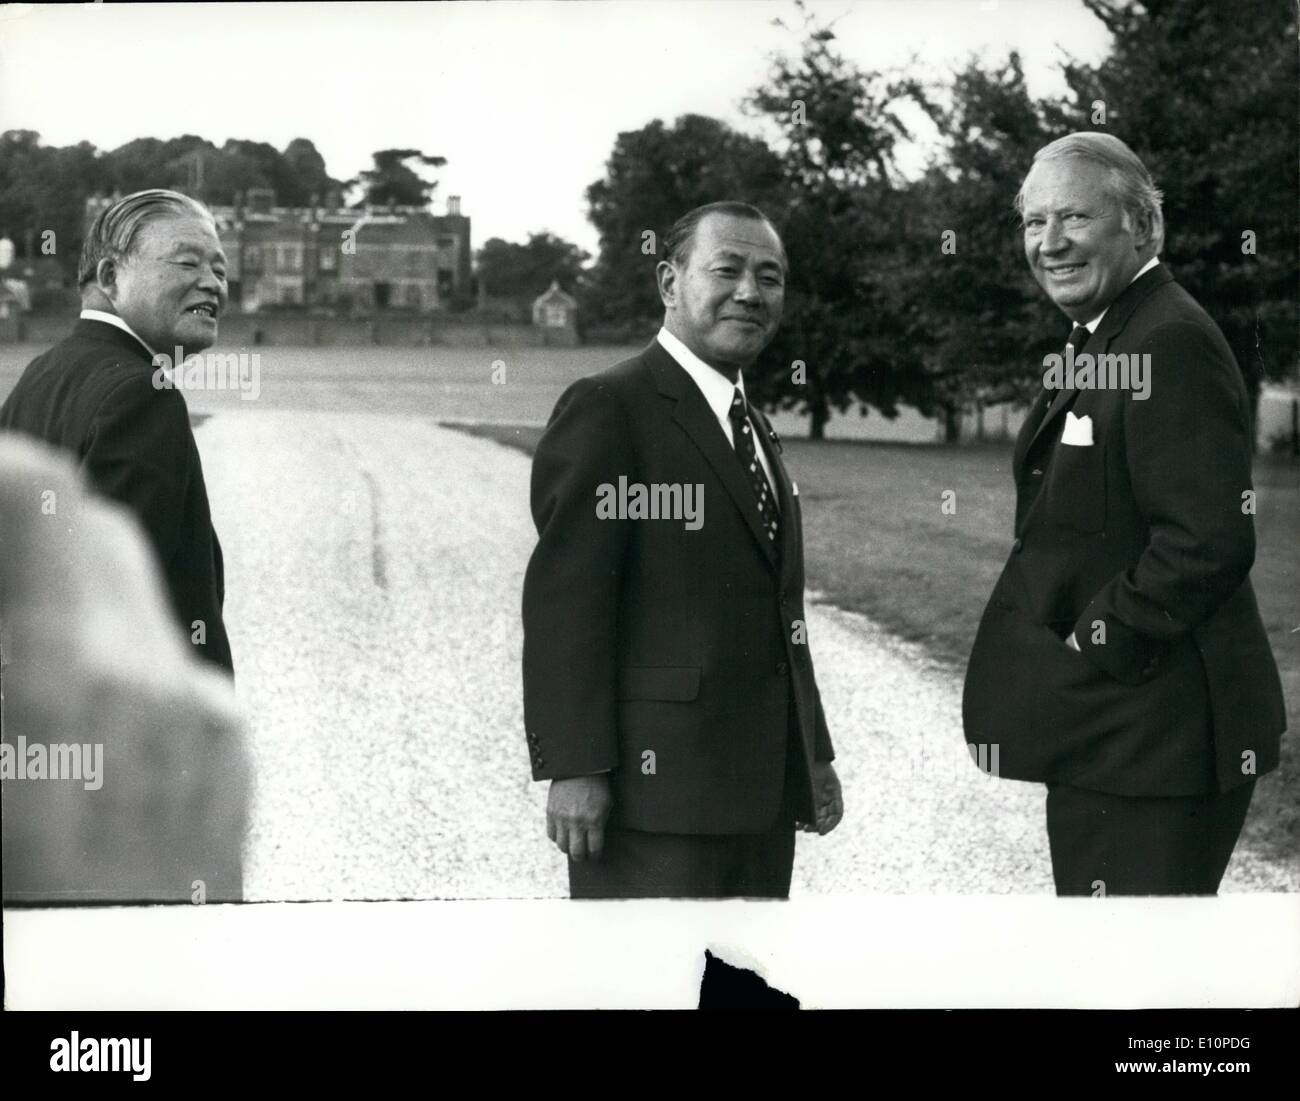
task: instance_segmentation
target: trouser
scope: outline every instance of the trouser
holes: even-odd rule
[[[1229,791],[1182,797],[1129,797],[1096,792],[1049,782],[1046,803],[1047,828],[1057,895],[1215,895],[1246,817],[1254,786],[1253,780]]]
[[[653,833],[614,826],[607,827],[602,856],[599,860],[569,861],[570,896],[575,899],[612,898],[720,898],[729,897],[788,898],[795,850],[795,820],[807,813],[807,774],[795,724],[788,742],[783,796],[775,824],[765,832],[754,834],[681,834]]]

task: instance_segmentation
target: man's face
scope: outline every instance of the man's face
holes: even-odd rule
[[[774,336],[783,312],[785,275],[780,241],[773,229],[764,221],[713,212],[698,223],[685,265],[678,267],[664,261],[658,268],[660,290],[666,309],[666,327],[700,358],[729,377],[752,363]]]
[[[1110,175],[1104,167],[1081,159],[1069,157],[1035,164],[1025,182],[1023,215],[1025,253],[1034,276],[1054,303],[1076,323],[1085,324],[1100,314],[1122,292],[1148,257],[1143,251],[1150,242],[1150,226],[1138,226],[1126,214],[1106,186]]]
[[[173,215],[150,220],[139,228],[131,255],[115,265],[114,280],[106,292],[119,316],[156,352],[171,355],[175,346],[181,346],[185,355],[211,347],[217,338],[218,318],[227,303],[226,260],[212,221],[197,215]]]

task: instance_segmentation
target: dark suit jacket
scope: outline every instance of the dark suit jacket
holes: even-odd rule
[[[233,662],[222,614],[224,587],[222,552],[212,524],[200,458],[181,391],[153,388],[154,369],[146,349],[127,333],[101,321],[79,320],[71,335],[30,363],[0,410],[0,428],[24,432],[75,453],[94,488],[127,506],[138,518],[157,556],[179,623],[190,640],[196,619],[205,623],[206,643],[195,648],[198,654],[232,674]]]
[[[1013,461],[1017,499],[1015,545],[979,626],[966,677],[963,708],[967,742],[999,744],[999,774],[1015,779],[1056,781],[1119,795],[1170,796],[1231,789],[1277,766],[1285,715],[1279,677],[1248,576],[1255,552],[1253,513],[1243,510],[1243,494],[1252,487],[1248,397],[1238,366],[1217,325],[1159,264],[1120,293],[1082,351],[1089,354],[1150,353],[1149,398],[1138,401],[1126,390],[1043,390],[1021,430]],[[1060,444],[1066,411],[1092,418],[1093,447]],[[1073,630],[1082,653],[1062,644]]]
[[[766,540],[741,464],[699,389],[657,340],[636,357],[572,385],[559,400],[533,461],[531,503],[539,538],[526,572],[523,597],[524,714],[534,779],[563,778],[612,769],[613,824],[660,833],[756,833],[772,827],[781,806],[788,740],[794,736],[805,760],[796,807],[811,819],[807,761],[834,758],[802,624],[804,576],[799,504],[767,420],[755,412],[775,480],[781,512],[781,554]],[[703,524],[697,531],[670,519],[597,519],[597,491],[602,482],[617,486],[621,474],[631,483],[703,486]]]

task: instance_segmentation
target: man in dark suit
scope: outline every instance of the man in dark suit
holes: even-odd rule
[[[1241,829],[1257,776],[1276,767],[1285,717],[1280,681],[1248,576],[1254,552],[1249,399],[1237,364],[1218,327],[1157,260],[1164,238],[1159,192],[1136,154],[1112,135],[1079,132],[1040,149],[1018,197],[1027,257],[1036,280],[1075,325],[1064,355],[1047,357],[1044,384],[1021,431],[1012,462],[1017,494],[1014,544],[978,630],[966,677],[963,708],[967,742],[1004,777],[1047,783],[1047,828],[1058,895],[1215,894]]]
[[[667,236],[657,278],[666,318],[657,339],[638,356],[571,386],[559,401],[533,460],[531,505],[539,536],[524,583],[524,714],[534,780],[550,779],[547,833],[568,856],[572,897],[787,897],[790,887],[796,825],[827,834],[842,817],[840,789],[807,641],[799,500],[769,422],[745,399],[743,374],[774,335],[782,315],[786,261],[779,235],[759,210],[741,203],[716,203],[685,214]]]
[[[233,663],[222,612],[224,585],[221,548],[212,525],[200,458],[183,396],[156,367],[155,355],[173,363],[210,347],[216,339],[218,319],[227,299],[226,262],[211,214],[193,199],[171,191],[151,190],[129,195],[103,210],[94,221],[83,246],[79,270],[82,305],[80,319],[69,336],[30,363],[0,410],[0,428],[28,433],[75,454],[95,489],[127,506],[140,521],[161,566],[175,614],[198,654],[232,675]]]

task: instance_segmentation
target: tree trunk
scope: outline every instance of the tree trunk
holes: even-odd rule
[[[944,438],[946,444],[955,444],[960,441],[961,433],[961,411],[958,405],[949,405],[944,408]]]
[[[824,403],[817,403],[810,407],[811,422],[809,439],[822,441],[825,437],[825,429],[830,417],[829,410]]]

